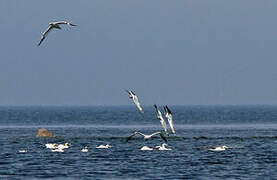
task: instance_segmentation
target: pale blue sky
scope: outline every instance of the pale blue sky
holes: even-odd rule
[[[85,0],[75,1],[71,0],[47,1],[30,0],[26,1],[12,0],[0,0],[0,105],[132,105],[124,89],[130,89],[136,92],[142,105],[163,104],[185,105],[190,104],[202,105],[211,104],[277,104],[277,50],[277,0],[234,0],[230,1],[214,0],[131,0]],[[61,31],[57,30],[50,33],[41,46],[37,47],[42,32],[46,29],[49,21],[66,20],[79,25],[75,27],[63,26]]]

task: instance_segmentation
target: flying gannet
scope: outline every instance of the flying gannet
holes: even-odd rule
[[[133,134],[128,137],[127,136],[126,142],[127,142],[134,136],[138,134],[144,137],[144,140],[148,140],[152,138],[152,136],[158,135],[159,134],[162,139],[167,143],[167,138],[160,132],[156,132],[150,135],[146,135],[140,132],[134,132]]]
[[[164,106],[165,114],[165,116],[168,120],[168,122],[170,126],[172,133],[175,134],[175,129],[174,128],[172,115],[171,110],[167,107],[169,106]]]
[[[166,123],[163,117],[161,112],[160,111],[157,107],[156,104],[154,106],[156,110],[157,114],[157,118],[159,119],[161,124],[164,129],[165,132],[168,136],[168,132]]]
[[[126,90],[126,92],[128,92],[130,100],[131,98],[135,104],[142,114],[143,113],[144,113],[142,108],[138,100],[138,98],[133,91]]]
[[[70,22],[62,21],[59,21],[55,22],[50,22],[48,27],[43,33],[39,43],[38,45],[39,47],[48,34],[53,28],[60,29],[61,29],[60,25],[65,24],[72,26],[77,26],[77,25],[69,23]]]

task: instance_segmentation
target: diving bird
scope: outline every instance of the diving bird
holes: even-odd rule
[[[155,103],[154,106],[156,110],[157,114],[157,118],[159,119],[161,124],[164,129],[165,132],[168,136],[168,132],[166,123],[163,117],[161,112],[156,105]]]
[[[133,91],[126,90],[126,92],[128,92],[130,100],[131,98],[135,104],[142,114],[143,113],[144,113],[142,108],[138,100],[138,98]]]
[[[150,135],[146,135],[140,132],[134,132],[133,134],[128,137],[127,136],[126,142],[127,142],[134,136],[138,134],[139,135],[143,136],[144,138],[144,140],[148,140],[152,138],[152,136],[158,135],[159,134],[162,139],[167,143],[167,138],[160,132],[156,132]]]
[[[167,107],[169,106],[164,106],[165,116],[168,120],[168,122],[170,126],[172,133],[175,134],[175,129],[174,128],[172,115],[171,110]]]
[[[61,29],[60,25],[65,24],[72,26],[77,26],[77,25],[69,23],[70,22],[62,21],[59,21],[55,22],[50,22],[48,27],[43,33],[39,43],[38,45],[39,47],[48,34],[53,28],[57,29]]]

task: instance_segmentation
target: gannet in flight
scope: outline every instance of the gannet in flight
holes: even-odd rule
[[[169,123],[172,133],[175,134],[175,129],[174,128],[172,114],[169,108],[167,107],[169,106],[164,106],[165,113],[165,117],[168,119],[168,123]]]
[[[161,124],[164,129],[165,132],[168,136],[168,132],[166,123],[163,117],[161,112],[160,111],[157,107],[156,104],[154,106],[156,110],[157,114],[157,118],[159,119]]]
[[[60,29],[62,28],[58,25],[65,24],[72,26],[78,26],[65,21],[58,21],[56,22],[50,22],[48,28],[43,33],[39,43],[38,46],[40,46],[40,45],[43,41],[47,35],[53,28]]]
[[[133,91],[125,90],[128,92],[130,100],[131,98],[135,104],[142,114],[143,113],[144,113],[142,108],[138,100],[138,98]]]
[[[150,135],[146,135],[140,132],[134,132],[133,134],[128,137],[127,136],[126,142],[127,142],[134,136],[138,134],[144,137],[144,140],[148,140],[154,136],[159,134],[162,139],[167,143],[167,138],[160,132],[156,132]]]

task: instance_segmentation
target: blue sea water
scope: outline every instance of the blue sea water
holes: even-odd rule
[[[171,106],[177,137],[168,137],[168,144],[172,151],[140,151],[141,147],[145,145],[152,147],[163,144],[159,137],[146,141],[139,137],[133,139],[127,143],[125,138],[137,130],[147,134],[157,131],[163,131],[160,122],[156,117],[154,107],[144,107],[145,112],[142,116],[134,106],[107,107],[103,106],[93,107],[0,107],[0,179],[38,179],[42,178],[53,179],[277,179],[277,106]],[[45,148],[45,143],[64,143],[69,141],[72,146],[63,153],[53,152]],[[36,134],[39,128],[46,128],[59,137],[55,138],[37,138]],[[218,152],[209,151],[210,146],[220,146],[225,144],[229,147],[226,151]],[[95,149],[99,144],[111,144],[111,149]],[[89,150],[86,154],[80,151],[84,146],[88,146]],[[22,149],[26,149],[27,153],[18,153]]]

